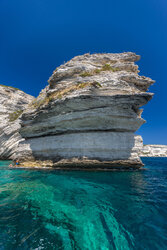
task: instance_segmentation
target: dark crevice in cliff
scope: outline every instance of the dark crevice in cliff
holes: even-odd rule
[[[56,136],[70,134],[83,133],[81,134],[86,133],[90,133],[97,132],[95,133],[100,132],[98,133],[107,132],[120,132],[118,133],[123,132],[121,133],[127,132],[131,133],[135,132],[131,130],[114,129],[102,130],[96,129],[98,130],[92,129],[94,130],[79,130],[75,131],[77,130],[72,130],[70,131],[66,130],[66,132],[50,133],[49,133],[45,135],[41,135],[29,137],[25,137],[25,139],[41,138],[44,137],[52,136]]]

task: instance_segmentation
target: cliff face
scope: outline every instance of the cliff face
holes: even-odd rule
[[[12,159],[17,151],[18,143],[24,139],[20,136],[19,132],[20,126],[20,122],[19,118],[23,111],[27,106],[27,104],[33,100],[34,99],[33,97],[29,95],[24,93],[24,92],[14,88],[5,86],[4,85],[0,85],[0,159]]]
[[[139,152],[139,156],[142,157],[167,157],[167,145],[144,145]]]
[[[100,167],[124,166],[140,167],[142,164],[138,155],[138,151],[142,141],[140,136],[135,137],[134,132],[145,122],[141,117],[141,111],[140,107],[146,104],[152,97],[152,93],[146,92],[149,86],[154,82],[149,78],[138,75],[138,66],[133,63],[141,58],[133,53],[122,53],[120,54],[87,54],[76,57],[55,70],[49,80],[49,84],[31,104],[27,108],[23,113],[21,117],[21,126],[20,133],[24,141],[20,140],[14,157],[18,158],[22,161],[45,160],[51,160],[55,166],[66,166],[72,163],[72,167],[80,165],[90,164]]]

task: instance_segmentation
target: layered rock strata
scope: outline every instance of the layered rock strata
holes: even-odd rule
[[[143,145],[143,146],[139,152],[139,156],[142,157],[167,157],[167,145]]]
[[[23,113],[21,117],[21,125],[20,134],[24,140],[20,140],[14,157],[19,158],[24,166],[33,165],[33,161],[39,162],[40,160],[47,161],[46,165],[64,168],[81,168],[90,169],[94,168],[98,169],[129,168],[139,168],[143,165],[138,155],[139,148],[141,147],[141,137],[133,135],[145,121],[141,117],[142,110],[140,108],[144,105],[151,99],[153,94],[146,92],[150,86],[154,81],[149,78],[138,75],[138,67],[134,62],[141,58],[135,54],[130,53],[112,54],[87,54],[75,57],[71,60],[55,70],[49,80],[49,84],[40,94],[27,108]]]
[[[19,118],[28,104],[28,103],[32,102],[34,98],[31,96],[15,88],[2,85],[0,85],[0,159],[11,159],[15,158],[15,155],[17,151],[19,142],[23,141],[24,140],[21,136],[19,132],[20,126],[20,120]]]

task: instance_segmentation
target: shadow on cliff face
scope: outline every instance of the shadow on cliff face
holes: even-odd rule
[[[127,166],[134,166],[142,165],[138,156],[135,138],[133,133],[129,132],[123,132],[95,131],[97,132],[73,133],[65,134],[48,136],[28,139],[20,143],[19,148],[19,155],[24,162],[26,158],[31,159],[46,161],[51,160],[56,164],[60,163],[65,165],[82,166],[94,165],[100,168],[109,167],[110,165]]]

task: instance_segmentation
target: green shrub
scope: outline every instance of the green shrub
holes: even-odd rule
[[[89,86],[89,82],[83,82],[85,83],[80,83],[78,84],[76,89],[84,88],[88,86]]]
[[[93,71],[95,74],[99,74],[101,71],[101,69],[96,69]]]
[[[119,68],[115,68],[113,67],[109,64],[104,64],[106,65],[103,65],[101,70],[104,71],[111,71],[115,72],[121,70]]]
[[[94,82],[91,84],[95,87],[99,87],[98,88],[103,86],[98,82],[94,81],[96,82]]]
[[[101,70],[103,71],[107,71],[112,70],[112,68],[110,64],[107,64],[103,65]]]
[[[79,75],[82,77],[92,76],[93,74],[90,72],[84,72]]]
[[[92,75],[98,74],[103,71],[110,71],[115,72],[121,70],[119,68],[113,67],[109,64],[107,64],[103,65],[100,69],[95,69],[90,72],[84,72],[80,74],[80,76],[85,77],[90,76],[94,76]]]
[[[17,118],[18,120],[18,118],[23,112],[23,110],[18,110],[14,112],[9,114],[9,121],[12,122],[16,120]]]

